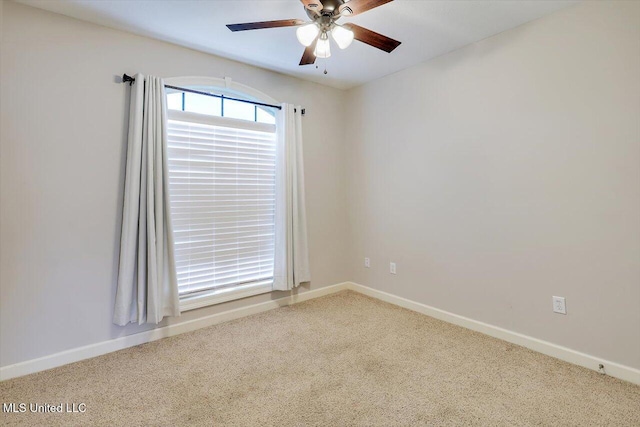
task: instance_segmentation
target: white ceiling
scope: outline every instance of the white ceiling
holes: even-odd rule
[[[352,22],[401,41],[401,45],[390,54],[355,41],[350,47],[342,51],[332,44],[332,56],[326,60],[327,75],[323,74],[325,60],[317,60],[319,67],[298,65],[304,48],[297,42],[294,27],[248,31],[233,33],[226,28],[225,24],[295,18],[309,20],[299,0],[213,0],[207,1],[173,0],[158,1],[148,0],[17,0],[22,3],[98,24],[147,36],[335,87],[345,89],[379,78],[536,19],[577,2],[549,0],[473,0],[469,1],[397,0],[352,18],[343,18],[338,22]]]

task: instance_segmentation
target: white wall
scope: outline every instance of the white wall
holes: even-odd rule
[[[571,8],[349,91],[348,153],[348,196],[353,239],[354,281],[441,309],[640,369],[640,2],[589,2]],[[552,314],[551,295],[566,296],[568,316]],[[397,276],[389,275],[389,261],[397,262]],[[364,269],[363,257],[371,257],[372,268]]]
[[[306,106],[304,137],[307,205],[313,289],[348,279],[346,199],[344,185],[344,140],[325,130],[324,122],[342,129],[344,92],[158,41],[90,24],[11,2],[3,2],[1,61],[2,123],[0,153],[0,367],[147,329],[134,326],[123,328],[111,324],[117,270],[125,157],[125,139],[128,98],[128,86],[115,83],[119,74],[141,72],[165,77],[187,75],[227,77],[262,91],[279,100]],[[178,322],[284,295],[273,293],[186,313]]]

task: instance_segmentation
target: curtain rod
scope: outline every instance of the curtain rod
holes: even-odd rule
[[[213,97],[230,100],[262,106],[274,108],[281,110],[282,106],[270,104],[235,98],[222,95],[213,94],[208,92],[194,90],[192,89],[179,87],[165,84],[165,88],[173,89],[179,91],[193,93]],[[122,79],[122,83],[127,83],[127,82],[131,85],[135,82],[135,78],[132,77],[126,74],[123,74]],[[305,115],[305,110],[304,107],[301,111],[302,115]]]

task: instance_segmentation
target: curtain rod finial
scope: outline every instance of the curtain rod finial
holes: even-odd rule
[[[135,78],[132,77],[126,74],[123,74],[122,78],[122,82],[125,83],[129,82],[130,86],[135,82]]]

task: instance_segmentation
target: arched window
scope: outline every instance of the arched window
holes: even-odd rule
[[[275,124],[275,109],[273,108],[239,101],[236,99],[244,99],[254,101],[258,100],[236,90],[224,88],[208,86],[197,86],[191,85],[187,88],[219,95],[219,97],[213,97],[196,93],[191,93],[173,89],[167,89],[167,106],[169,110],[183,111],[219,117],[224,117],[270,124]]]
[[[221,97],[213,97],[167,88],[169,191],[174,241],[176,268],[182,311],[271,291],[273,282],[276,145],[276,109],[228,99],[233,98],[255,101],[266,104],[278,104],[275,100],[251,88],[222,79],[188,77],[164,80],[167,85],[216,94]]]

